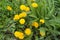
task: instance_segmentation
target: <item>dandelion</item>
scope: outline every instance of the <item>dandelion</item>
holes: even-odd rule
[[[21,10],[25,10],[26,8],[26,6],[25,5],[21,5],[20,8]]]
[[[30,28],[26,28],[25,31],[25,32],[26,35],[30,35],[31,33],[31,29]]]
[[[44,19],[40,19],[40,23],[43,24],[45,23]]]
[[[27,15],[27,13],[25,12],[23,12],[19,14],[19,16],[20,18],[28,16]]]
[[[15,36],[16,37],[20,39],[23,39],[24,38],[24,34],[21,32],[17,31],[16,30],[14,34]]]
[[[37,22],[33,22],[32,25],[33,26],[36,28],[38,28],[39,24]]]
[[[9,6],[7,6],[7,10],[9,10],[9,11],[13,9]]]
[[[19,39],[24,39],[24,34],[21,32],[20,31]]]
[[[20,33],[19,31],[15,31],[14,35],[16,36],[14,37],[19,37]]]
[[[15,20],[19,20],[19,16],[20,15],[16,14],[13,19]]]
[[[25,19],[20,19],[19,22],[20,24],[24,24],[25,23]]]
[[[26,7],[25,11],[30,11],[30,8],[28,7]]]
[[[36,3],[32,3],[32,7],[36,8],[37,6],[38,8],[38,4]]]

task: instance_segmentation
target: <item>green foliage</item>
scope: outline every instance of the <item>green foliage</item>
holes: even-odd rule
[[[24,31],[25,29],[25,28],[29,27],[27,28],[31,28],[32,32],[33,33],[29,36],[27,36],[23,39],[26,40],[60,40],[60,0],[36,0],[34,1],[38,4],[38,8],[34,8],[30,5],[34,2],[31,2],[31,0],[0,0],[0,40],[21,40],[19,39],[14,36],[14,32],[17,31]],[[26,13],[29,15],[25,18],[26,20],[26,24],[22,25],[17,21],[14,21],[13,19],[15,14],[22,12],[19,7],[21,6],[19,5],[22,5],[23,4],[30,7],[30,11]],[[45,21],[45,23],[40,26],[39,25],[39,29],[38,27],[37,29],[32,27],[31,24],[32,22],[37,21],[39,23],[40,18],[41,19],[44,19]],[[40,37],[42,36],[38,33],[41,31],[43,31],[47,34],[46,35],[45,37]],[[9,5],[11,6],[13,10],[12,11],[8,11],[7,8],[8,4]],[[31,25],[28,25],[29,24]],[[43,29],[42,30],[42,28],[43,28]]]

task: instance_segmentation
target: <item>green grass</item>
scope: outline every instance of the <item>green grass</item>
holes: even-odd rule
[[[39,28],[38,29],[33,28],[31,25],[28,27],[31,28],[32,31],[33,33],[31,34],[31,36],[27,36],[24,38],[24,40],[60,40],[59,36],[60,36],[60,0],[37,0],[35,1],[38,4],[38,8],[33,8],[31,5],[33,2],[30,1],[30,0],[0,0],[0,40],[21,40],[17,38],[14,36],[14,33],[15,31],[22,31],[23,32],[26,27],[25,27],[25,25],[27,26],[28,24],[31,24],[32,22],[37,21],[39,23],[39,21],[40,19],[44,19],[45,20],[45,23],[43,25],[39,26]],[[20,5],[24,4],[25,5],[30,7],[30,11],[29,12],[27,12],[28,16],[25,18],[26,19],[26,24],[22,25],[18,23],[18,21],[15,21],[13,20],[15,14],[20,13],[20,12],[24,12],[20,10],[19,7]],[[46,33],[46,36],[45,37],[42,37],[39,35],[39,31],[43,30],[41,28],[43,28],[44,32]],[[12,11],[9,11],[6,8],[7,5],[10,5],[12,7],[13,10]],[[35,32],[37,32],[35,33]],[[33,29],[32,28],[33,28]],[[23,31],[22,31],[23,30]],[[34,36],[34,37],[33,37]]]

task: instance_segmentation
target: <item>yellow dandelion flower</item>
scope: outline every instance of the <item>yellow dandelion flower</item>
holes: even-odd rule
[[[25,19],[20,19],[19,22],[21,24],[25,24]]]
[[[36,3],[32,3],[32,7],[36,8],[37,6],[38,8],[38,4]]]
[[[33,22],[32,25],[33,26],[36,28],[38,28],[39,24],[37,22]]]
[[[20,8],[21,10],[25,10],[26,8],[26,6],[25,5],[21,5]]]
[[[20,39],[23,39],[24,38],[24,34],[21,32],[17,31],[16,30],[14,34],[15,36],[16,37]]]
[[[27,15],[27,13],[25,12],[23,12],[19,14],[19,16],[20,18],[28,16]]]
[[[25,32],[26,35],[30,35],[31,33],[31,29],[30,28],[26,28],[25,31]]]
[[[28,7],[26,7],[25,11],[30,11],[30,8]]]
[[[19,20],[19,16],[20,15],[16,14],[13,19],[15,20]]]
[[[43,24],[45,23],[44,19],[40,19],[40,23]]]
[[[20,31],[19,39],[24,39],[24,34],[21,32]]]
[[[14,37],[19,37],[20,33],[19,31],[15,31],[14,35],[16,36]]]
[[[9,10],[9,11],[13,9],[9,6],[7,6],[7,10]]]
[[[44,37],[45,36],[45,32],[40,32],[40,35]]]

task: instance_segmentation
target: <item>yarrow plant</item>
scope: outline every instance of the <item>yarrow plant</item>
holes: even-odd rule
[[[1,13],[0,18],[1,16],[0,23],[1,21],[0,26],[1,26],[0,29],[1,29],[0,32],[1,33],[0,36],[0,40],[59,40],[60,32],[59,27],[60,29],[60,17],[59,19],[60,15],[57,14],[60,14],[60,10],[59,9],[60,7],[55,6],[57,5],[58,5],[56,0],[1,0],[0,5],[1,6],[0,11],[0,15]],[[56,1],[56,5],[55,4]],[[58,9],[58,13],[57,11]]]

